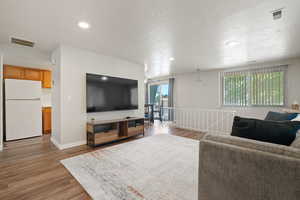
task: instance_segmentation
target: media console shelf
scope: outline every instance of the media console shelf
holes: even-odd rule
[[[129,119],[123,118],[125,119],[112,120],[96,121],[92,121],[87,123],[87,144],[92,147],[95,147],[99,145],[128,138],[142,134],[144,135],[144,118],[127,118]]]

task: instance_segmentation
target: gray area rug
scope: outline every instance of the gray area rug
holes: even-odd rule
[[[162,134],[145,138],[99,150],[60,161],[77,180],[93,199],[102,200],[139,200],[143,199],[152,200],[197,200],[198,170],[198,161],[199,141],[176,136]]]

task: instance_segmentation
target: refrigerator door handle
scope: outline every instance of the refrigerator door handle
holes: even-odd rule
[[[32,100],[36,101],[40,101],[42,99],[38,98],[35,98],[31,99],[6,99],[6,101],[10,100],[19,101],[27,101],[25,100],[29,101],[33,101]]]

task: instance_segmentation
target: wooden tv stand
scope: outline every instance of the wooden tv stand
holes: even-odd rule
[[[87,144],[92,147],[95,147],[102,144],[108,143],[135,136],[142,134],[144,135],[144,118],[122,118],[124,119],[110,120],[96,121],[92,121],[87,123]]]

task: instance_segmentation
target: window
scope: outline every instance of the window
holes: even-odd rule
[[[233,72],[226,72],[222,73],[222,88],[223,105],[228,106],[284,106],[285,102],[285,74],[287,66],[259,69],[245,71]]]

